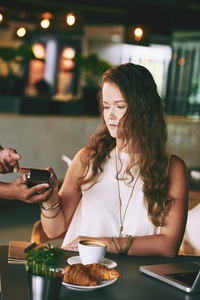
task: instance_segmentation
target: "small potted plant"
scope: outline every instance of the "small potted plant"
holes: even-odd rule
[[[28,65],[29,62],[34,59],[43,60],[36,58],[31,45],[22,44],[19,47],[5,46],[0,47],[0,83],[1,93],[7,95],[15,95],[20,96],[23,94],[23,90],[25,82],[24,73],[23,75],[24,70]]]
[[[59,296],[62,284],[63,277],[63,273],[58,270],[59,263],[61,259],[64,255],[61,249],[56,247],[52,247],[48,242],[48,245],[42,246],[35,250],[30,250],[26,255],[26,263],[25,265],[27,273],[29,292],[29,300],[50,300],[59,299]]]
[[[74,71],[79,71],[81,76],[82,76],[83,82],[83,98],[85,103],[85,107],[86,113],[91,114],[99,114],[98,109],[97,95],[99,91],[99,82],[103,73],[112,66],[109,62],[106,61],[101,59],[95,54],[90,54],[86,56],[77,54],[74,58],[75,66]]]

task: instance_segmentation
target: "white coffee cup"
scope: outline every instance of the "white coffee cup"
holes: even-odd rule
[[[104,242],[96,240],[81,240],[83,241],[79,241],[78,245],[79,253],[82,264],[86,265],[87,264],[92,264],[94,263],[101,264],[105,256],[107,249],[107,244]]]

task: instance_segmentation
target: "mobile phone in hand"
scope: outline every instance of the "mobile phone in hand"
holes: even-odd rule
[[[48,183],[51,184],[51,180],[50,176],[51,176],[50,172],[47,170],[42,169],[32,168],[21,167],[20,169],[20,173],[25,173],[27,177],[27,179],[26,183],[28,187],[29,188],[30,188],[36,185],[44,183]]]

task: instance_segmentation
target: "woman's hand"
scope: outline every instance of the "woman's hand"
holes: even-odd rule
[[[74,251],[78,252],[79,251],[78,249],[78,245],[79,241],[84,240],[97,240],[105,242],[107,245],[107,251],[116,253],[116,251],[112,249],[111,243],[112,245],[111,238],[109,237],[94,237],[82,236],[78,236],[77,238],[73,240],[70,244],[66,245],[63,247],[62,248],[62,249],[70,251]]]
[[[94,239],[92,240],[96,239],[94,238],[83,236],[78,236],[77,238],[73,240],[70,244],[64,246],[63,249],[66,250],[70,251],[74,251],[78,252],[79,251],[78,249],[78,245],[79,241],[83,240],[87,240],[91,239],[89,240]]]

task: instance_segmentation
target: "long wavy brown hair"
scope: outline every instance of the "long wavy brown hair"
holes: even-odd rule
[[[168,171],[169,157],[166,149],[167,137],[167,130],[163,108],[162,100],[158,94],[155,82],[151,74],[145,67],[131,63],[116,66],[105,72],[102,78],[101,87],[107,82],[113,84],[119,88],[128,105],[127,111],[120,121],[120,125],[118,129],[118,135],[125,143],[128,141],[130,157],[130,161],[125,173],[129,173],[135,163],[133,155],[137,149],[140,154],[140,175],[143,181],[143,191],[146,197],[146,204],[149,218],[154,225],[161,226],[164,224],[164,216],[169,209],[173,200],[168,198]],[[106,162],[112,149],[116,147],[116,139],[111,137],[104,122],[90,138],[89,146],[85,148],[85,154],[82,162],[85,173],[80,182],[81,187],[87,183],[91,188],[97,181],[99,176],[103,171]],[[102,118],[103,119],[102,93],[100,91],[99,96],[99,105]]]

